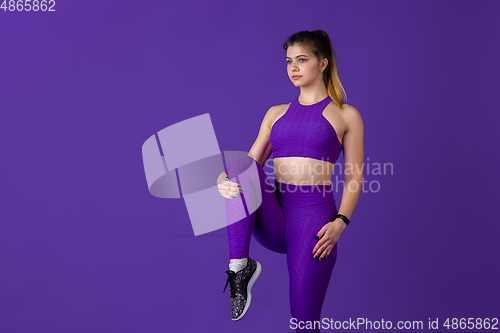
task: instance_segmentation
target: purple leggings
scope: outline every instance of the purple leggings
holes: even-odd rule
[[[273,188],[262,167],[250,156],[240,156],[228,162],[226,172],[232,181],[241,185],[244,191],[241,196],[237,196],[233,199],[226,199],[226,212],[230,259],[248,258],[251,234],[264,247],[274,252],[286,254],[290,281],[289,297],[292,317],[299,321],[320,320],[321,311],[325,296],[337,255],[337,243],[332,249],[329,256],[321,261],[313,259],[313,248],[318,242],[315,238],[320,229],[327,223],[333,221],[337,214],[337,210],[333,195],[333,185],[296,185],[276,182]],[[318,328],[308,332],[321,332]]]

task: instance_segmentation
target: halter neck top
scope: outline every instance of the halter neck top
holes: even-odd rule
[[[273,150],[273,155],[275,158],[286,157],[304,157],[327,161],[334,164],[340,155],[342,149],[342,145],[339,141],[335,130],[331,124],[322,114],[323,110],[332,100],[330,95],[321,101],[311,105],[304,105],[300,104],[297,97],[292,101],[287,110],[272,126],[270,135],[270,139]]]

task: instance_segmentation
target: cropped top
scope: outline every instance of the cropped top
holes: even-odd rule
[[[286,157],[306,157],[330,162],[334,164],[340,155],[342,149],[342,145],[338,139],[336,131],[328,120],[322,114],[324,109],[332,100],[330,95],[321,101],[311,105],[303,105],[299,103],[298,97],[293,100],[286,111],[272,126],[270,135],[270,139],[273,150],[273,155],[275,158]]]

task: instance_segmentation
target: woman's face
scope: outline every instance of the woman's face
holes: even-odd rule
[[[287,64],[287,72],[290,79],[295,86],[306,86],[314,83],[319,80],[322,81],[322,72],[320,71],[326,67],[326,62],[320,69],[320,64],[317,58],[309,50],[309,49],[298,44],[292,46],[287,48],[286,60]]]

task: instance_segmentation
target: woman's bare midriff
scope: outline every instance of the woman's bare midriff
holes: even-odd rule
[[[311,158],[295,157],[285,157],[281,158],[273,158],[275,179],[276,180],[281,183],[300,185],[331,185],[331,178],[333,171],[333,164],[330,162]]]

